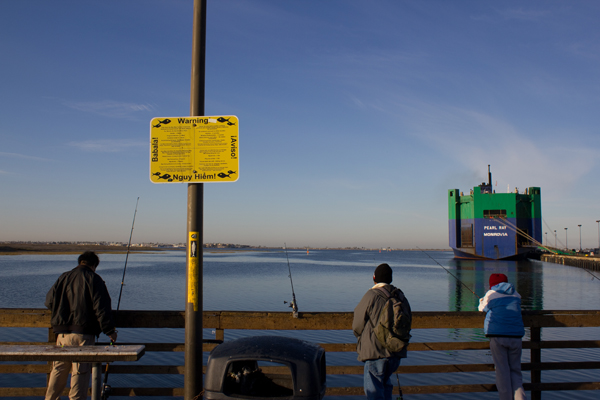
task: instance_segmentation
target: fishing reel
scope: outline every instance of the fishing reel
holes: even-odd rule
[[[284,300],[284,304],[289,304],[288,308],[289,307],[292,308],[293,317],[296,318],[298,318],[299,317],[297,303],[293,300],[289,302],[285,301]]]
[[[107,400],[112,393],[112,389],[110,385],[106,384],[103,384],[101,391],[101,400]]]

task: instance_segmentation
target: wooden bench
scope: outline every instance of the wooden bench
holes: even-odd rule
[[[137,361],[145,354],[145,346],[141,345],[118,345],[74,346],[38,345],[0,345],[0,361],[59,361],[82,362],[92,363],[92,375],[91,394],[92,400],[100,400],[102,385],[102,378],[101,363],[105,363],[119,361]]]

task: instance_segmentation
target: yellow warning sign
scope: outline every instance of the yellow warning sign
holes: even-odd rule
[[[235,116],[199,116],[197,117],[176,117],[152,118],[150,128],[150,180],[154,183],[230,182],[237,181],[239,176],[239,119]]]

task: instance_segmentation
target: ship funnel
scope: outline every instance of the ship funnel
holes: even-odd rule
[[[492,184],[492,176],[490,170],[490,165],[488,165],[488,184],[491,188]]]

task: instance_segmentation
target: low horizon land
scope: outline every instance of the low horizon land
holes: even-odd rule
[[[178,251],[184,251],[186,247],[161,247],[138,245],[132,245],[128,250],[127,245],[110,245],[86,243],[71,243],[51,244],[44,242],[0,242],[0,255],[39,254],[80,254],[88,250],[94,251],[100,253],[111,253],[116,254],[130,252],[144,252],[173,250]],[[419,249],[421,248],[407,249],[344,247],[286,247],[290,250],[349,250],[372,251],[451,251],[451,249]],[[210,244],[204,244],[203,248],[206,252],[223,251],[246,251],[272,249],[285,250],[285,248],[260,246],[238,245],[224,245],[217,247]]]

